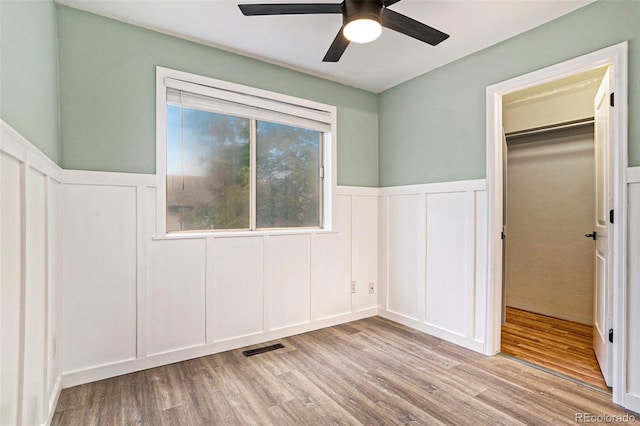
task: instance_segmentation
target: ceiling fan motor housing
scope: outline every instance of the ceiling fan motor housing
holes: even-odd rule
[[[359,19],[371,19],[379,23],[382,23],[382,15],[383,5],[382,1],[360,0],[345,0],[343,6],[343,24],[345,25],[352,21]]]

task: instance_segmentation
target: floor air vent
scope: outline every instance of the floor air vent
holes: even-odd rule
[[[276,344],[260,348],[242,351],[243,355],[247,357],[279,349],[284,348],[284,345],[283,345],[279,343],[277,344]]]

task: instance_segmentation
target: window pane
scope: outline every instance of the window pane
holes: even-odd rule
[[[257,122],[257,224],[257,228],[304,227],[320,227],[319,203],[320,181],[319,177],[321,132],[266,122]]]
[[[168,105],[167,154],[167,232],[174,231],[225,229],[248,229],[250,218],[250,121],[246,119],[194,109],[182,108],[182,121],[179,106]]]

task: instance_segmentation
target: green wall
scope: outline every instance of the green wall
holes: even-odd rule
[[[16,1],[0,0],[0,118],[53,160],[59,163],[57,63],[56,28],[56,12],[53,0],[27,1]]]
[[[304,98],[337,106],[338,110],[338,184],[378,187],[378,95],[220,50],[123,23],[67,7],[59,6],[58,20],[61,115],[62,164],[64,168],[139,173],[155,173],[155,66],[161,66]]]
[[[371,187],[485,178],[485,90],[486,86],[627,40],[629,45],[629,166],[640,166],[640,1],[599,1],[533,30],[434,70],[377,95],[266,63],[62,6],[55,6],[51,0],[31,1],[0,1],[1,50],[0,77],[0,117],[64,168],[142,173],[155,172],[155,66],[159,65],[331,104],[338,106],[338,184]]]
[[[640,1],[610,1],[600,0],[575,12],[496,45],[422,75],[382,93],[379,99],[379,186],[388,186],[485,178],[485,88],[490,85],[624,41],[629,39],[629,166],[640,166]]]

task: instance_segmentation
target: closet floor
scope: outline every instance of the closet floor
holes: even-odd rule
[[[590,326],[546,316],[513,308],[507,307],[506,312],[506,323],[502,323],[501,340],[501,352],[579,380],[602,389],[608,389],[601,374],[592,346],[593,330]]]

